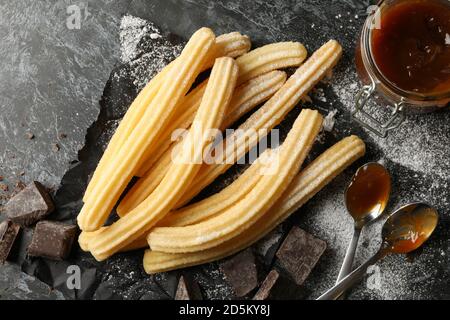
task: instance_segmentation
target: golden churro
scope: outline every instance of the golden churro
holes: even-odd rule
[[[339,174],[355,161],[364,155],[365,151],[365,146],[363,141],[355,136],[351,136],[342,140],[326,151],[303,170],[300,173],[292,182],[284,194],[271,209],[248,230],[236,237],[214,248],[199,252],[189,253],[171,254],[147,250],[144,257],[144,267],[147,273],[157,273],[202,264],[224,258],[240,251],[251,245],[263,237],[291,214],[297,210]]]
[[[255,78],[240,86],[234,92],[232,101],[228,109],[229,111],[222,124],[222,129],[225,129],[224,124],[231,124],[252,109],[268,99],[283,85],[286,79],[286,74],[281,71],[273,71]],[[159,148],[160,151],[166,149],[162,155],[157,151],[153,157],[157,162],[150,171],[137,182],[120,203],[117,209],[119,216],[123,216],[136,207],[155,189],[163,178],[170,166],[175,149],[181,142],[170,144],[170,139],[166,139],[166,143],[162,143]],[[191,122],[189,114],[187,117],[183,116],[178,119],[170,128],[169,133],[178,128],[186,128]],[[202,89],[198,86],[191,96],[198,95]],[[195,110],[191,113],[195,116]],[[151,164],[149,160],[147,164]]]
[[[255,146],[261,136],[253,134],[261,130],[268,131],[278,125],[288,112],[294,108],[299,102],[318,82],[324,78],[337,63],[342,54],[342,48],[337,41],[331,40],[320,48],[292,75],[281,89],[246,121],[241,125],[234,135],[227,137],[225,145],[231,147],[226,147],[224,151],[216,155],[217,164],[209,165],[203,165],[193,183],[177,205],[178,208],[187,203],[205,187],[211,183],[220,175],[230,168],[237,160],[244,156],[246,152]]]
[[[255,161],[251,166],[232,183],[221,191],[199,202],[178,210],[172,212],[164,219],[157,224],[158,227],[168,226],[173,227],[180,227],[195,224],[205,220],[218,214],[244,198],[255,186],[261,179],[260,171],[261,165],[260,161]],[[273,150],[269,149],[264,152],[268,153]],[[263,154],[261,157],[269,156],[267,154]]]
[[[281,69],[301,65],[307,56],[307,52],[304,46],[297,42],[281,42],[279,43],[270,44],[253,50],[237,59],[237,62],[240,68],[240,74],[238,84],[241,84],[257,76],[273,70]]]
[[[207,219],[221,212],[243,198],[256,184],[261,178],[258,171],[261,167],[259,161],[255,161],[252,165],[231,184],[220,192],[199,202],[185,208],[176,211],[172,211],[169,215],[156,224],[156,226],[184,226],[197,223]],[[79,244],[82,250],[88,252],[89,250],[89,241],[105,228],[92,232],[81,232],[79,238]],[[130,247],[134,249],[149,247],[145,236],[137,240],[120,251],[126,251]],[[267,153],[272,150],[269,149],[265,151]]]
[[[89,249],[89,244],[92,239],[93,239],[106,228],[103,227],[96,231],[90,232],[88,232],[82,231],[79,236],[78,241],[80,247],[83,251],[87,252],[91,251]],[[148,248],[148,243],[146,239],[146,237],[141,237],[136,240],[121,249],[120,252],[125,252],[137,250],[137,249]]]
[[[98,182],[99,176],[103,174],[104,168],[111,160],[112,156],[116,154],[130,134],[141,118],[160,88],[165,77],[176,62],[172,62],[153,78],[140,92],[129,108],[112,138],[100,161],[88,186],[82,201],[86,202],[95,186]],[[217,37],[215,43],[210,52],[205,59],[201,71],[207,70],[212,67],[216,58],[226,56],[236,58],[249,51],[251,47],[251,43],[249,38],[236,32],[222,35]]]
[[[224,113],[231,99],[237,79],[238,71],[235,61],[230,58],[218,58],[214,66],[201,104],[188,135],[184,141],[182,150],[166,175],[156,190],[140,205],[127,215],[97,234],[94,238],[89,241],[89,249],[95,258],[100,261],[105,259],[138,239],[167,214],[185,191],[198,171],[204,151],[215,137],[210,129],[217,128],[223,120]]]
[[[263,175],[260,180],[250,192],[240,201],[233,206],[214,217],[194,225],[182,227],[157,227],[150,232],[147,239],[152,250],[172,253],[200,251],[214,247],[242,233],[268,211],[283,193],[296,174],[310,150],[322,126],[322,116],[316,111],[306,109],[301,112],[278,153],[278,162],[272,174]]]
[[[268,99],[282,86],[286,80],[286,74],[281,71],[273,71],[257,77],[238,87],[233,96],[233,100],[227,112],[231,114],[225,118],[222,128],[225,129],[225,124],[229,125],[240,118],[244,114]],[[182,104],[183,113],[176,118],[165,131],[163,136],[159,140],[159,144],[156,151],[152,154],[146,153],[142,164],[135,176],[141,177],[145,176],[152,166],[162,158],[173,142],[171,137],[175,130],[183,129],[187,129],[191,123],[200,104],[208,80],[205,80],[190,93],[187,95]]]
[[[279,69],[298,66],[304,61],[307,55],[307,52],[305,48],[301,43],[295,42],[281,42],[264,46],[251,51],[236,59],[240,71],[237,83],[239,85],[251,79],[268,72]],[[158,157],[153,154],[152,150],[148,150],[141,161],[140,167],[135,176],[141,177],[144,176],[151,166]],[[182,106],[179,108],[185,110],[193,108],[193,115],[200,104],[200,100],[198,100],[196,105],[186,106]],[[160,141],[170,141],[170,136],[173,132],[167,129],[166,136],[161,137]]]
[[[86,231],[95,231],[103,225],[115,204],[136,171],[140,161],[145,152],[153,147],[155,142],[175,111],[179,101],[183,98],[197,77],[208,53],[214,43],[215,37],[213,32],[207,28],[202,28],[192,36],[180,56],[175,62],[175,66],[171,68],[165,78],[164,83],[137,125],[118,152],[109,165],[104,167],[104,173],[100,176],[92,195],[86,203],[78,216],[78,223],[81,230]]]
[[[284,84],[286,82],[287,76],[285,72],[275,70],[251,79],[244,84],[236,88],[230,107],[221,126],[222,131],[226,129],[241,118],[241,117],[250,112],[254,108],[272,97]]]

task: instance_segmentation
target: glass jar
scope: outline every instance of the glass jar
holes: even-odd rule
[[[355,108],[352,113],[352,118],[369,130],[382,137],[386,137],[390,131],[396,129],[402,124],[406,117],[406,113],[420,113],[431,112],[448,106],[450,101],[450,87],[448,86],[439,92],[428,93],[409,90],[402,88],[383,74],[374,54],[373,41],[374,32],[384,32],[382,27],[385,16],[390,10],[397,9],[406,3],[410,5],[415,2],[420,4],[429,3],[439,4],[450,13],[450,0],[387,0],[385,1],[380,1],[377,6],[372,7],[361,32],[360,39],[356,51],[356,63],[358,74],[364,85],[359,91],[356,97]],[[380,102],[389,106],[391,114],[386,122],[382,122],[369,113],[365,107],[369,100],[376,96]],[[444,50],[448,50],[447,46],[450,46],[450,34],[447,34],[448,39],[445,39]]]

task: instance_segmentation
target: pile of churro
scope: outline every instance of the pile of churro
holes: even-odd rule
[[[353,162],[365,153],[365,143],[355,135],[345,138],[304,167],[303,163],[322,128],[322,117],[319,112],[307,109],[301,111],[283,143],[275,148],[268,148],[258,156],[244,172],[223,190],[201,201],[192,203],[193,198],[258,145],[265,136],[254,132],[270,132],[305,98],[315,85],[328,76],[341,57],[342,49],[338,42],[331,39],[309,57],[304,46],[297,42],[274,43],[252,50],[249,38],[237,32],[216,36],[209,28],[202,28],[193,34],[178,58],[168,65],[145,86],[131,105],[110,142],[90,182],[83,199],[84,205],[78,217],[78,223],[81,231],[79,242],[82,249],[90,252],[99,262],[119,252],[145,248],[144,267],[148,273],[161,272],[210,262],[233,254],[255,243],[287,218]],[[231,134],[227,134],[218,148],[218,136],[239,121],[241,124]],[[120,218],[109,226],[105,224],[114,208]],[[202,82],[196,81],[206,71],[210,72],[208,78]],[[138,181],[124,194],[133,177],[139,177]],[[289,78],[283,69],[298,68]],[[208,155],[214,161],[205,161]],[[183,132],[173,139],[176,132]]]

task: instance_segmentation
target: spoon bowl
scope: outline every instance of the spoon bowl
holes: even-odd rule
[[[356,225],[362,227],[370,222],[379,218],[383,213],[388,203],[391,190],[391,178],[389,173],[383,165],[375,162],[371,162],[364,165],[357,170],[345,192],[345,203],[348,211],[353,218]]]

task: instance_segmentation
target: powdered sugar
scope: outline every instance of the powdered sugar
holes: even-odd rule
[[[424,174],[436,176],[444,179],[448,179],[450,170],[450,162],[448,161],[450,154],[448,147],[450,144],[450,131],[447,126],[450,121],[450,113],[410,115],[402,126],[393,132],[391,132],[387,138],[382,138],[370,133],[370,137],[382,151],[386,158],[394,162],[407,167],[412,170]],[[354,109],[354,103],[355,97],[361,87],[361,85],[354,71],[348,69],[337,74],[337,78],[332,82],[331,87],[344,107],[349,111]],[[375,104],[368,104],[368,110],[377,117],[380,118],[387,115],[389,111],[382,106]]]

